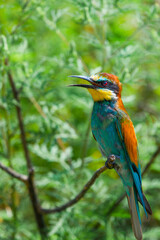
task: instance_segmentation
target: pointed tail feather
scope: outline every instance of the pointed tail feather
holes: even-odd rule
[[[150,215],[152,215],[152,211],[150,205],[143,192],[142,191],[143,197],[143,199],[147,213]],[[143,206],[142,202],[138,194],[138,200],[141,204]]]
[[[134,232],[134,234],[137,240],[142,240],[142,235],[141,222],[140,217],[138,203],[136,195],[135,197],[135,192],[133,187],[132,187],[128,189],[130,190],[129,191],[130,195],[128,196],[127,194],[128,203],[131,215],[132,227],[132,228]]]

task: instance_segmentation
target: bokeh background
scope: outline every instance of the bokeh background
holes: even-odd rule
[[[66,0],[62,1],[54,0],[0,0],[0,160],[4,165],[12,167],[20,173],[26,174],[26,166],[15,108],[17,103],[14,99],[7,75],[8,68],[12,73],[17,89],[20,89],[20,98],[28,146],[35,172],[35,182],[40,203],[45,209],[61,205],[75,196],[98,168],[104,165],[105,159],[103,159],[91,134],[90,127],[90,119],[93,103],[89,93],[84,89],[67,88],[68,84],[79,81],[68,76],[74,74],[88,75],[102,71],[116,74],[123,84],[123,101],[133,121],[138,140],[140,161],[142,170],[153,157],[153,161],[143,178],[143,189],[152,207],[153,215],[149,223],[146,219],[143,211],[141,211],[144,240],[160,240],[160,155],[154,155],[160,145],[160,0],[120,0]],[[130,240],[134,239],[131,227],[130,217],[126,199],[121,202],[112,212],[111,208],[124,192],[122,184],[114,170],[106,170],[97,180],[81,201],[72,207],[62,212],[44,216],[49,240]],[[41,239],[37,227],[27,189],[24,184],[8,175],[0,169],[0,239],[23,240],[36,240]],[[5,66],[5,59],[9,59],[9,67]]]

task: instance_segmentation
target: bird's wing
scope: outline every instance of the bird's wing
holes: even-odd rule
[[[146,214],[147,216],[146,208],[143,195],[141,183],[141,173],[140,166],[138,163],[138,154],[137,141],[134,129],[133,124],[128,115],[126,117],[122,116],[121,112],[118,113],[121,113],[117,115],[116,127],[118,135],[122,145],[123,149],[125,153],[126,159],[129,165],[130,170],[132,175],[135,187],[137,191],[138,197],[144,208]]]
[[[138,150],[137,141],[133,125],[132,121],[130,119],[126,118],[120,122],[121,128],[119,129],[119,133],[120,131],[122,136],[121,140],[123,140],[124,145],[125,143],[126,150],[129,156],[131,162],[134,163],[137,168],[138,168]]]

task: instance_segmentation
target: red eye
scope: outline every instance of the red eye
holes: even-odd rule
[[[105,87],[108,83],[109,82],[104,82],[103,86],[104,85]]]

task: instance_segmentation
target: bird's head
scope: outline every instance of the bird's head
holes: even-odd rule
[[[101,101],[106,100],[108,101],[113,100],[117,100],[120,96],[121,98],[122,85],[119,80],[118,77],[112,74],[106,73],[99,73],[88,77],[84,76],[72,75],[71,77],[79,78],[87,81],[91,84],[90,85],[86,84],[73,84],[69,86],[75,86],[80,87],[87,88],[90,93],[91,94],[94,101]]]

